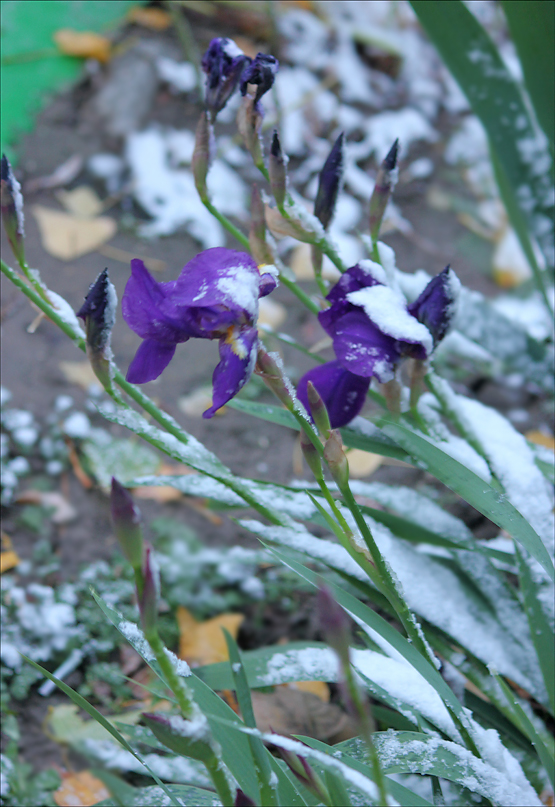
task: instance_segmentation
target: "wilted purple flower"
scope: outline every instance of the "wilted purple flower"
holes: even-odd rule
[[[307,383],[311,381],[320,394],[328,410],[332,427],[337,428],[348,424],[361,410],[372,377],[383,383],[393,380],[397,366],[403,358],[428,359],[436,345],[445,335],[453,319],[460,284],[455,274],[448,266],[428,284],[417,300],[408,307],[403,296],[385,284],[385,275],[381,266],[371,261],[362,261],[346,271],[327,296],[331,306],[318,314],[320,323],[332,338],[336,360],[312,369],[301,378],[298,387],[298,396],[308,410]]]
[[[324,228],[328,227],[334,213],[337,199],[340,190],[343,177],[344,159],[344,133],[341,133],[334,144],[319,176],[319,184],[314,209],[314,214],[320,221]]]
[[[251,61],[231,39],[219,37],[213,39],[203,57],[201,63],[202,68],[207,75],[206,84],[206,95],[205,102],[213,120],[219,111],[224,107],[236,88],[244,68]]]
[[[0,188],[0,204],[5,230],[14,254],[20,264],[24,264],[24,224],[23,201],[20,184],[15,177],[11,166],[6,156],[2,154],[1,163]]]
[[[143,340],[128,370],[127,380],[133,383],[144,383],[159,377],[173,356],[177,344],[190,338],[219,339],[220,361],[213,374],[213,404],[203,415],[208,419],[235,395],[249,379],[255,364],[258,342],[256,325],[259,297],[269,294],[276,286],[275,270],[268,266],[260,269],[248,254],[224,248],[213,248],[200,253],[185,266],[177,280],[162,283],[155,281],[139,258],[131,261],[132,274],[126,286],[122,302],[123,317],[127,323]]]
[[[257,105],[260,99],[273,85],[275,76],[279,68],[279,62],[275,57],[269,54],[258,53],[244,71],[241,77],[241,82],[240,89],[243,96],[247,93],[247,84],[258,85],[254,99],[254,104]]]

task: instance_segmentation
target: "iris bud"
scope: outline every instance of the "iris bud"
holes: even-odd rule
[[[6,156],[2,154],[1,165],[1,178],[0,185],[1,189],[0,204],[5,230],[13,252],[18,262],[21,266],[25,264],[24,245],[24,224],[23,201],[20,184],[15,177],[11,166]]]
[[[369,224],[370,236],[373,244],[377,242],[381,225],[389,199],[397,181],[398,173],[397,165],[398,147],[398,139],[396,139],[387,155],[379,168],[374,189],[370,201]]]
[[[143,589],[139,597],[139,606],[141,622],[147,640],[156,630],[158,609],[159,589],[159,575],[152,556],[152,548],[146,545],[144,555],[144,560],[142,572],[143,582]]]
[[[143,557],[143,540],[141,522],[141,514],[131,495],[125,487],[121,485],[113,476],[112,481],[110,501],[112,521],[117,538],[123,553],[134,569],[141,569]]]
[[[274,130],[271,147],[268,166],[269,170],[270,185],[277,204],[278,208],[282,208],[285,200],[287,180],[286,171],[286,159],[282,151],[277,130]]]
[[[346,486],[349,478],[349,467],[347,457],[344,450],[341,436],[338,430],[332,430],[329,437],[324,446],[324,458],[326,461],[333,478],[340,490]]]
[[[304,458],[317,481],[323,479],[321,462],[319,453],[310,439],[302,429],[300,435],[300,443]]]
[[[107,269],[105,269],[90,286],[84,302],[77,314],[85,322],[87,354],[93,370],[99,380],[106,389],[111,390],[113,375],[111,341],[111,333],[114,325],[117,302],[117,297],[115,289],[109,278]]]
[[[208,200],[208,193],[206,181],[212,158],[213,150],[213,129],[206,112],[202,112],[196,130],[195,145],[192,158],[192,169],[196,188],[202,201]]]
[[[319,184],[314,209],[314,214],[326,230],[333,217],[338,195],[342,184],[344,163],[344,149],[345,135],[341,133],[334,144],[319,176]]]
[[[315,424],[322,438],[326,440],[330,437],[331,431],[331,426],[328,412],[324,402],[313,383],[310,379],[307,384],[307,395],[311,413]]]
[[[281,758],[298,780],[314,794],[318,799],[326,804],[330,804],[330,795],[321,778],[308,763],[304,757],[297,753],[270,742],[268,744],[269,750]]]
[[[327,587],[323,586],[319,588],[317,599],[317,609],[321,628],[326,641],[337,654],[344,671],[349,663],[349,624],[344,610],[336,601]]]
[[[258,265],[268,264],[273,265],[275,258],[272,251],[266,240],[266,227],[264,206],[258,186],[253,183],[251,201],[251,225],[249,235],[249,243],[251,252]]]

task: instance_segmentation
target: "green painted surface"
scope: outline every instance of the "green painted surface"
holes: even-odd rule
[[[18,139],[21,134],[32,129],[37,112],[45,105],[51,93],[60,89],[77,77],[82,65],[82,59],[64,56],[57,53],[52,37],[59,28],[71,28],[81,31],[89,30],[106,34],[121,20],[130,6],[137,3],[133,0],[3,0],[0,4],[1,18],[1,50],[2,56],[0,137],[2,148],[12,160],[16,157]]]

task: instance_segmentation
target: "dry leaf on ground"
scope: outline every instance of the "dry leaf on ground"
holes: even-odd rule
[[[172,20],[169,13],[160,8],[139,6],[137,5],[130,8],[127,14],[128,21],[149,29],[159,31],[166,30],[171,24]]]
[[[198,622],[186,608],[179,606],[176,613],[180,636],[178,655],[192,666],[199,666],[228,660],[228,652],[222,628],[226,629],[233,638],[237,637],[239,628],[244,619],[244,614],[224,613],[203,622]]]
[[[31,210],[37,221],[41,237],[42,246],[49,254],[62,260],[68,261],[93,251],[113,237],[117,230],[117,224],[113,219],[104,216],[93,219],[78,218],[68,213],[56,210],[39,205],[33,205]]]
[[[60,361],[59,367],[67,381],[72,384],[77,384],[87,392],[92,384],[100,386],[97,378],[92,369],[89,360],[82,361]]]
[[[358,449],[352,449],[347,452],[350,476],[354,478],[362,478],[367,476],[374,472],[383,462],[383,456]]]
[[[18,565],[20,561],[20,559],[17,554],[13,549],[12,542],[9,536],[5,532],[1,532],[1,543],[2,549],[0,555],[0,575]]]
[[[47,508],[54,509],[50,520],[55,524],[62,525],[68,523],[76,518],[77,512],[74,508],[61,493],[54,491],[43,491],[31,489],[26,491],[18,496],[15,501],[19,504],[35,504]]]
[[[129,265],[132,259],[136,258],[140,258],[148,270],[156,272],[163,272],[167,267],[167,263],[159,259],[142,256],[134,252],[129,252],[106,244],[99,247],[97,251],[104,256],[122,263]]]
[[[175,488],[169,485],[160,486],[152,485],[146,485],[134,488],[134,496],[139,499],[156,501],[160,503],[164,503],[181,500],[183,498],[183,494]]]
[[[257,728],[262,731],[274,731],[281,734],[291,735],[300,734],[331,743],[342,741],[357,735],[357,730],[353,720],[335,704],[327,703],[315,694],[290,687],[277,687],[271,695],[255,691],[251,693]]]
[[[92,219],[101,214],[103,210],[103,203],[95,192],[90,186],[82,185],[70,190],[60,189],[54,194],[69,214],[79,218]]]
[[[551,449],[555,452],[555,438],[542,432],[538,430],[528,431],[525,435],[526,439],[535,444],[544,446]]]
[[[54,170],[51,174],[43,176],[36,177],[27,181],[24,186],[25,193],[31,193],[40,189],[53,188],[68,184],[76,178],[82,169],[84,164],[84,157],[80,154],[74,154]]]
[[[212,387],[207,386],[203,386],[198,388],[188,395],[180,397],[177,402],[180,410],[187,415],[191,417],[200,417],[204,411],[212,405]],[[222,412],[226,407],[222,407],[218,412]]]
[[[314,280],[314,274],[311,251],[311,245],[306,243],[302,243],[295,246],[291,254],[289,262],[290,267],[298,280]],[[324,279],[336,282],[340,276],[337,269],[333,266],[329,265],[327,259],[323,260],[322,276]]]
[[[111,43],[107,38],[93,32],[82,32],[67,28],[58,30],[54,33],[53,38],[58,48],[63,54],[85,58],[93,58],[104,63],[108,61],[110,57]]]
[[[55,802],[60,807],[86,807],[97,804],[100,801],[110,798],[110,793],[102,781],[95,777],[87,770],[76,773],[62,773],[62,784],[53,794]]]
[[[268,326],[274,329],[280,326],[284,321],[286,319],[287,313],[285,306],[266,297],[259,300],[259,306],[258,327],[263,326]]]

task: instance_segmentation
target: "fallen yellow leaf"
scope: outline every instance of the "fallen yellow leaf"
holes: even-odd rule
[[[0,552],[0,575],[7,571],[15,567],[20,563],[20,559],[17,554],[14,550],[9,550]]]
[[[127,13],[127,19],[131,22],[146,28],[159,31],[167,29],[171,24],[171,17],[165,10],[158,8],[152,7],[132,6]]]
[[[529,441],[542,446],[549,448],[555,452],[555,438],[544,433],[538,430],[531,430],[526,433],[525,436]]]
[[[322,681],[299,681],[297,682],[292,682],[282,686],[287,686],[294,689],[300,690],[304,692],[309,692],[315,695],[325,702],[329,702],[330,698],[330,691],[328,685]]]
[[[93,189],[86,185],[82,185],[71,190],[60,189],[54,194],[66,210],[70,214],[78,218],[91,219],[101,214],[103,210],[103,203]]]
[[[111,43],[107,38],[93,32],[82,32],[67,28],[59,30],[54,33],[53,38],[58,48],[63,54],[85,58],[93,58],[104,63],[108,61],[110,56]]]
[[[236,640],[239,628],[244,619],[244,614],[225,613],[203,622],[198,622],[186,608],[178,606],[176,614],[180,634],[179,649],[179,657],[185,660],[192,666],[199,666],[224,661],[229,658],[225,638],[221,628],[225,628]]]
[[[358,449],[352,449],[347,452],[350,476],[354,478],[362,478],[367,476],[374,472],[382,463],[383,457],[380,455]]]
[[[281,304],[266,297],[259,300],[259,305],[258,326],[266,325],[274,329],[281,325],[287,315],[286,308]]]
[[[68,382],[79,385],[87,392],[92,384],[99,386],[98,380],[92,369],[89,360],[79,362],[61,361],[59,364],[60,369]]]
[[[158,486],[154,485],[144,485],[134,489],[134,497],[142,499],[153,500],[162,503],[179,500],[182,499],[183,495],[179,490],[169,485]]]
[[[82,771],[78,773],[62,773],[62,784],[53,794],[55,802],[60,807],[86,807],[97,804],[100,801],[110,798],[110,793],[102,781],[93,776],[89,771]]]
[[[68,261],[93,251],[113,237],[117,230],[117,225],[114,219],[104,216],[93,219],[78,218],[68,213],[51,209],[40,205],[34,205],[31,210],[38,223],[43,248],[50,254],[62,260]]]

